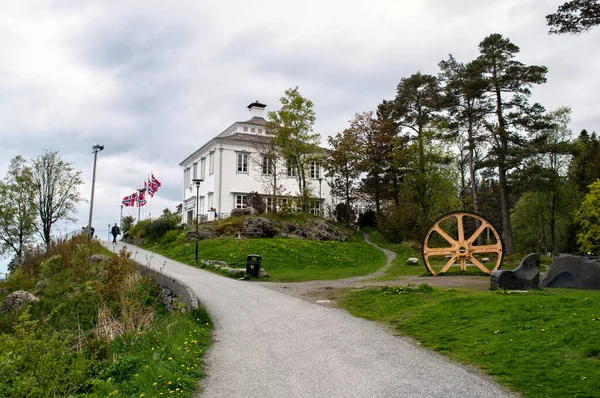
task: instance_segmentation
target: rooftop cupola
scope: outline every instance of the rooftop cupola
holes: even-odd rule
[[[253,117],[257,117],[265,119],[264,118],[264,110],[266,107],[266,105],[261,103],[257,100],[249,105],[247,107],[252,114]]]

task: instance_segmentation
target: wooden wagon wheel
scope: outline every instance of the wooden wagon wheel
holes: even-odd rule
[[[423,257],[426,268],[433,276],[446,272],[453,266],[460,266],[460,271],[466,271],[468,266],[473,265],[488,275],[494,270],[498,269],[501,263],[503,253],[502,249],[503,245],[500,237],[493,225],[483,217],[475,213],[463,211],[446,214],[434,222],[425,236],[423,243]],[[487,257],[487,261],[482,260]]]

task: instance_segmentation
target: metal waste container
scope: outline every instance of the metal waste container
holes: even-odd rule
[[[260,255],[256,254],[251,254],[247,256],[247,259],[246,274],[258,278],[259,276],[261,264],[262,260]]]

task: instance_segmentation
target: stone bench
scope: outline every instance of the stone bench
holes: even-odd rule
[[[490,279],[490,283],[491,287],[496,288],[510,290],[529,290],[538,286],[539,282],[540,257],[539,253],[533,253],[528,255],[524,258],[516,269],[512,270],[500,270],[492,271]]]

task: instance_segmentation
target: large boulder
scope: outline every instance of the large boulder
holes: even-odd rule
[[[553,262],[548,270],[544,275],[540,283],[540,287],[544,288],[549,287],[563,288],[568,287],[573,288],[595,290],[600,289],[600,263],[591,259],[586,257],[566,255],[562,255],[553,259]]]
[[[0,311],[7,312],[13,312],[21,310],[25,306],[30,303],[39,301],[39,298],[32,294],[26,291],[16,291],[8,295],[4,300],[1,307],[0,306]]]
[[[241,231],[242,235],[257,237],[272,237],[276,235],[277,229],[277,224],[270,219],[255,217],[249,217],[244,220]]]
[[[106,256],[108,255],[100,254],[94,254],[90,256],[88,260],[91,263],[107,263],[110,261],[110,257]]]
[[[309,232],[309,236],[313,236],[317,240],[331,241],[335,240],[340,241],[345,241],[348,237],[338,229],[334,227],[328,223],[320,219],[316,219],[308,224]]]

